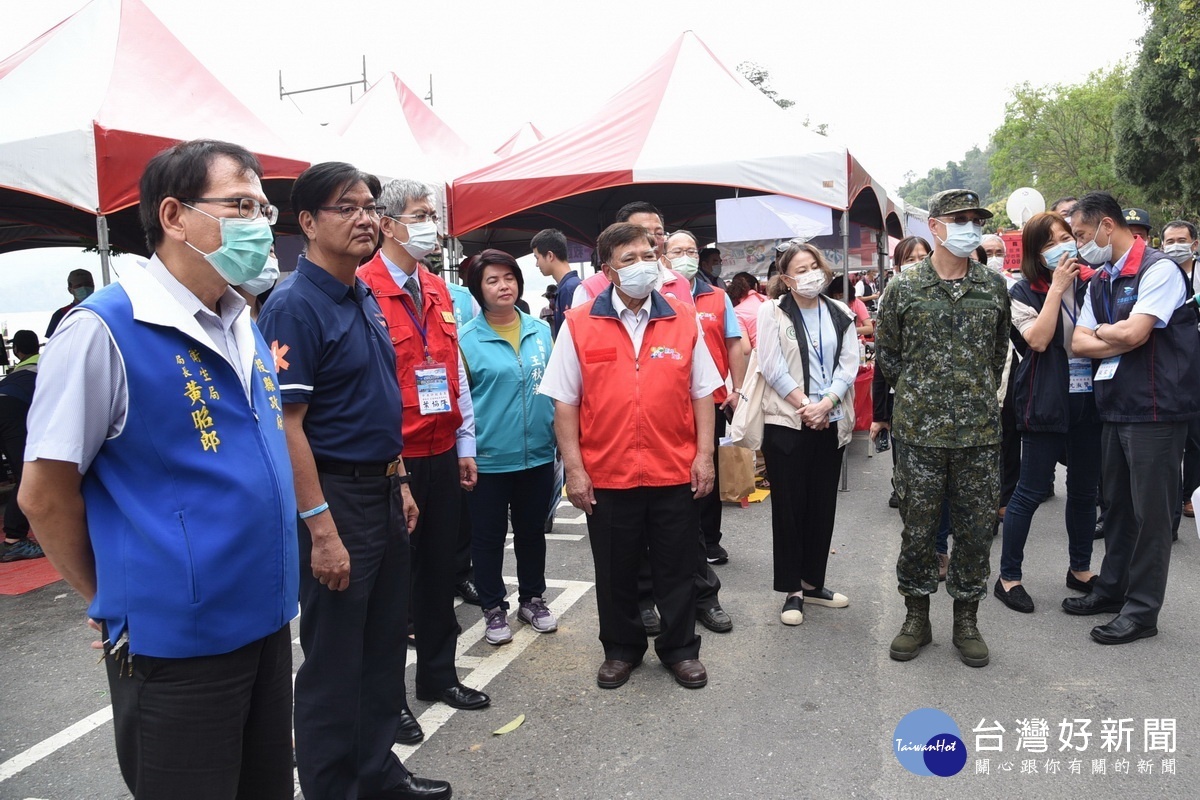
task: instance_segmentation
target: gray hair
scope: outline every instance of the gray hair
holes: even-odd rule
[[[980,245],[982,245],[992,240],[999,243],[1003,249],[1006,249],[1003,238],[995,234],[987,234],[982,236]]]
[[[689,231],[681,229],[667,235],[667,240],[668,244],[670,240],[680,235],[685,236],[692,240],[693,244],[698,247],[698,241],[694,235]]]
[[[432,198],[433,194],[432,188],[421,182],[410,179],[397,179],[389,182],[383,187],[376,202],[388,208],[386,214],[393,217],[401,213],[412,202]]]

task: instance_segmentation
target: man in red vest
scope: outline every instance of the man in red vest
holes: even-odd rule
[[[700,688],[707,684],[707,673],[698,658],[701,638],[695,634],[695,577],[698,523],[695,500],[711,492],[713,483],[713,393],[722,383],[705,343],[693,307],[654,291],[660,268],[652,239],[640,225],[618,222],[601,233],[596,248],[610,287],[568,313],[539,390],[555,400],[555,429],[565,466],[568,499],[586,513],[595,566],[600,635],[606,656],[596,678],[601,689],[623,686],[648,649],[638,606],[637,575],[641,554],[649,550],[654,599],[661,613],[661,632],[655,640],[656,654],[683,687]]]
[[[459,709],[479,709],[491,703],[488,695],[460,684],[454,665],[458,628],[454,607],[457,538],[460,525],[461,499],[459,488],[472,489],[476,478],[474,424],[469,392],[459,357],[453,300],[445,282],[419,262],[437,247],[437,217],[428,186],[413,180],[395,180],[384,186],[376,202],[386,207],[380,218],[382,248],[358,271],[358,276],[373,292],[383,313],[396,354],[396,368],[403,404],[403,454],[420,517],[411,535],[413,546],[411,609],[416,641],[416,694],[420,700],[439,700]],[[397,740],[412,744],[424,737],[417,722],[406,709]]]

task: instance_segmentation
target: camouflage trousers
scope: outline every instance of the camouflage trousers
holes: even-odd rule
[[[953,542],[946,583],[949,594],[956,599],[978,601],[986,597],[990,565],[990,548],[996,526],[1000,484],[1000,445],[962,448],[924,447],[896,440],[895,487],[904,524],[900,554],[897,563],[898,590],[904,596],[921,596],[936,593],[939,584],[936,542],[944,500],[948,501]]]

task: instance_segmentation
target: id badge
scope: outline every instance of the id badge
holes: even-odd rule
[[[1071,358],[1069,362],[1069,393],[1089,393],[1093,391],[1091,365],[1091,358]]]
[[[844,409],[841,404],[839,404],[830,410],[828,420],[831,424],[840,421],[844,416]],[[817,403],[824,399],[825,395],[823,393],[819,394],[810,395],[810,402]]]
[[[1120,356],[1114,356],[1103,360],[1100,365],[1094,377],[1095,381],[1111,380],[1115,374],[1119,365]]]
[[[429,363],[415,368],[415,380],[418,397],[419,411],[421,415],[448,413],[452,410],[451,404],[447,370],[445,364]]]

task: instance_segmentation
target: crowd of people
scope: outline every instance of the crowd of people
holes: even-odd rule
[[[14,336],[22,366],[0,384],[0,410],[20,401],[27,417],[19,495],[28,522],[14,523],[14,551],[31,528],[61,575],[85,598],[106,658],[120,771],[135,797],[291,797],[293,758],[306,797],[449,798],[448,782],[413,776],[391,750],[424,739],[404,685],[408,645],[415,647],[415,696],[468,711],[489,706],[491,697],[458,679],[455,593],[480,607],[487,644],[505,646],[518,623],[546,636],[559,627],[546,599],[546,536],[563,495],[586,515],[603,656],[595,680],[603,690],[625,685],[650,649],[683,688],[708,684],[695,623],[724,634],[735,624],[720,602],[718,567],[731,558],[722,540],[717,453],[723,437],[761,452],[771,487],[773,589],[782,595],[781,624],[802,625],[806,605],[837,609],[851,603],[827,574],[843,455],[855,425],[855,383],[866,341],[877,353],[872,439],[894,441],[894,502],[904,522],[896,579],[908,613],[888,652],[905,662],[933,639],[929,600],[943,580],[953,600],[953,641],[963,663],[980,668],[990,660],[976,614],[988,588],[990,542],[1003,515],[1003,552],[994,594],[1011,609],[1032,611],[1020,569],[1031,518],[1052,488],[1056,463],[1067,464],[1068,586],[1086,593],[1062,603],[1068,614],[1115,614],[1091,636],[1115,645],[1157,634],[1173,529],[1200,465],[1200,364],[1187,357],[1200,343],[1191,285],[1196,228],[1172,221],[1155,251],[1109,194],[1093,193],[1025,223],[1020,277],[1003,276],[1003,240],[981,234],[990,213],[969,189],[940,192],[929,201],[931,242],[911,236],[895,248],[896,273],[881,290],[870,272],[845,292],[820,247],[795,239],[778,248],[769,283],[746,271],[722,279],[720,253],[686,230],[667,231],[662,213],[646,201],[627,204],[595,240],[595,273],[582,279],[570,265],[565,235],[544,229],[529,243],[538,269],[553,281],[540,318],[521,308],[525,277],[511,254],[485,249],[459,265],[462,286],[436,275],[424,261],[437,247],[438,215],[427,185],[407,179],[382,182],[345,162],[315,164],[295,181],[290,200],[305,243],[294,272],[276,286],[272,227],[279,214],[263,194],[259,161],[239,145],[200,139],[162,151],[141,176],[140,215],[152,258],[98,293],[72,272],[71,303],[39,358],[37,337]],[[1107,553],[1098,574],[1090,569],[1098,491]],[[510,526],[516,563],[515,615],[502,570]],[[291,623],[299,601],[302,662],[292,687]],[[1001,475],[1016,456],[1010,500]]]

